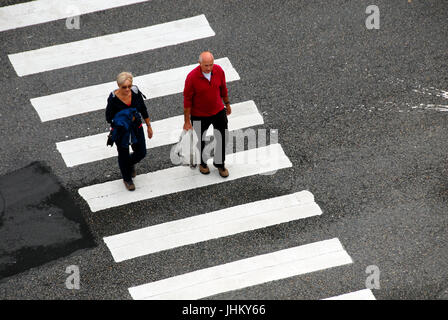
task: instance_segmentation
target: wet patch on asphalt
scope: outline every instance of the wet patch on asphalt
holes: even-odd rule
[[[77,207],[70,194],[59,182],[49,167],[40,162],[33,162],[28,166],[0,177],[0,279],[5,278],[67,255],[79,249],[94,247],[95,243],[78,207]]]

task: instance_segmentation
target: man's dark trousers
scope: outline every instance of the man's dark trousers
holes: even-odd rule
[[[228,140],[228,121],[225,108],[219,112],[215,115],[209,117],[205,117],[191,116],[192,125],[198,138],[198,150],[200,145],[201,163],[202,167],[206,165],[206,160],[208,160],[204,158],[203,152],[205,145],[205,139],[204,134],[212,124],[214,128],[215,151],[214,149],[214,164],[218,167],[223,168],[225,163],[225,156],[226,144]]]

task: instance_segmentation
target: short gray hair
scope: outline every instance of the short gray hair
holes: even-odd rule
[[[120,86],[127,80],[129,80],[132,84],[133,79],[133,75],[129,72],[122,72],[117,76],[116,80],[119,87]]]

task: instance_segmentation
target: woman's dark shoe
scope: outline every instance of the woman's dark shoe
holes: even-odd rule
[[[128,182],[127,182],[123,180],[124,183],[126,188],[128,189],[126,190],[133,191],[135,190],[135,186],[133,182],[132,181]]]

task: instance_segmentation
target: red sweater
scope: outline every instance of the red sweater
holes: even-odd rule
[[[212,116],[224,109],[222,98],[227,97],[228,93],[226,85],[225,74],[222,68],[218,65],[214,64],[212,72],[211,81],[204,77],[204,76],[199,65],[189,73],[186,78],[184,92],[183,91],[184,99],[184,108],[191,108],[191,115],[196,116]]]

